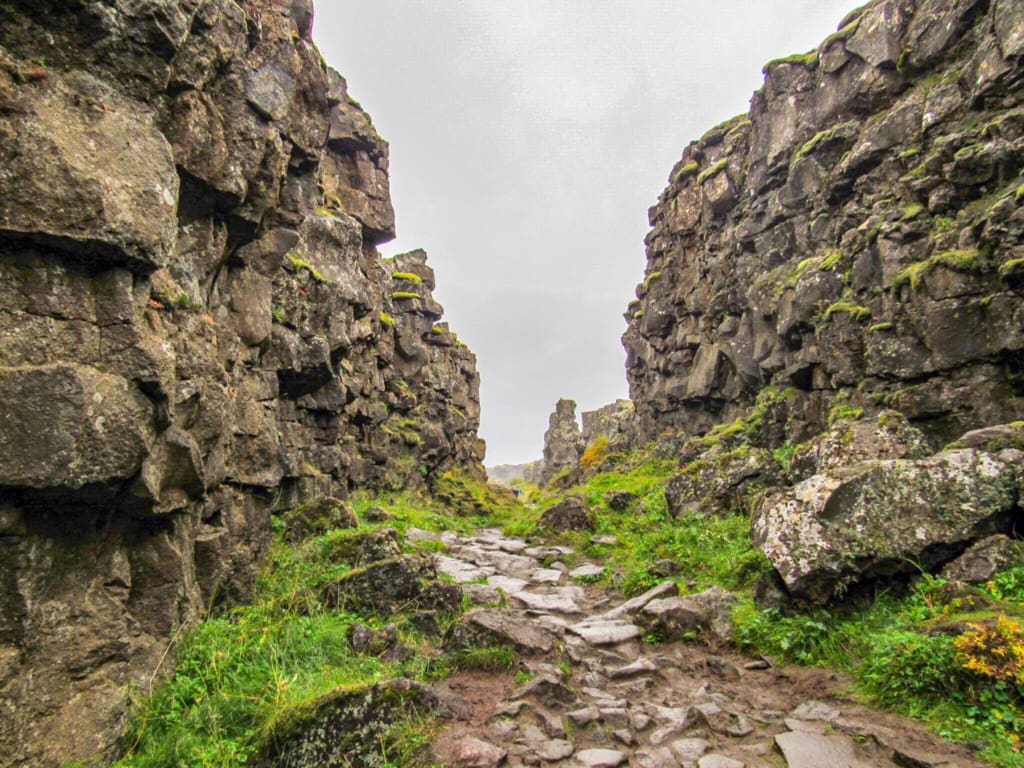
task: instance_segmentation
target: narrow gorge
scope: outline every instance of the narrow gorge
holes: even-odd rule
[[[687,145],[650,217],[645,275],[624,315],[629,397],[577,418],[574,401],[558,401],[538,463],[492,469],[492,477],[519,484],[518,496],[486,483],[477,358],[444,320],[424,251],[383,258],[378,248],[395,238],[387,143],[312,42],[313,0],[11,0],[0,5],[0,768],[421,765],[744,766],[972,766],[1019,758],[1024,729],[1024,560],[1019,543],[1024,485],[1024,8],[1020,0],[875,0],[849,14],[815,50],[770,62],[749,110]],[[220,666],[242,680],[269,648],[271,677],[224,694],[211,681]],[[893,632],[873,650],[856,644],[857,627]],[[936,734],[868,704],[923,718]],[[839,673],[786,664],[834,665],[853,658]],[[246,643],[237,666],[226,638]],[[173,729],[203,731],[193,745]]]

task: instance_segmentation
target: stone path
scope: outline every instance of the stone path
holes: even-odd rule
[[[573,552],[561,547],[537,546],[485,529],[470,538],[444,534],[445,553],[438,555],[438,568],[461,585],[475,607],[453,629],[446,641],[451,649],[499,643],[518,649],[530,679],[517,685],[510,674],[461,672],[443,686],[471,703],[472,716],[448,724],[435,743],[435,755],[443,765],[476,768],[546,766],[597,768],[619,766],[721,768],[851,768],[909,766],[924,768],[980,766],[966,749],[945,743],[910,721],[862,707],[841,695],[847,681],[824,670],[774,667],[769,663],[691,641],[644,642],[647,624],[675,611],[676,620],[658,626],[678,629],[690,608],[682,609],[671,581],[627,602],[580,582],[603,572],[600,563],[574,562],[572,569],[564,562]]]

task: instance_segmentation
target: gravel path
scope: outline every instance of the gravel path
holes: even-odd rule
[[[671,581],[629,601],[583,582],[602,572],[601,563],[575,562],[571,568],[564,563],[574,553],[566,548],[532,545],[494,530],[483,530],[468,538],[445,534],[446,551],[438,556],[439,569],[462,585],[475,607],[454,627],[447,640],[449,648],[502,644],[516,646],[531,679],[516,683],[510,674],[463,672],[448,680],[443,687],[469,702],[472,714],[447,725],[434,744],[436,758],[442,765],[480,768],[530,766],[748,768],[824,768],[980,766],[965,748],[947,744],[909,720],[864,708],[843,695],[849,681],[825,670],[783,667],[733,653],[712,634],[701,633],[701,641],[648,643],[643,640],[651,621],[673,619],[663,626],[685,626],[688,598],[679,599]]]

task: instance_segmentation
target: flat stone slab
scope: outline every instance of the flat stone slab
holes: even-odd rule
[[[874,764],[858,755],[853,740],[844,734],[837,733],[827,734],[819,734],[802,731],[793,731],[775,735],[775,743],[782,752],[790,768],[821,768],[825,766],[840,768],[871,768]]]
[[[465,737],[456,744],[454,750],[454,765],[463,768],[495,768],[503,762],[507,755],[507,751],[489,743],[473,737]]]
[[[542,743],[535,747],[537,754],[545,761],[553,762],[565,759],[571,756],[575,750],[574,746],[571,742],[560,739],[553,739]]]
[[[463,584],[478,581],[487,577],[494,573],[494,569],[489,567],[480,567],[459,559],[443,555],[435,555],[435,561],[439,573],[449,576],[457,583]]]
[[[572,625],[567,629],[593,645],[611,645],[631,640],[642,635],[639,627],[631,623],[618,620],[599,620]]]
[[[627,757],[622,751],[607,749],[587,749],[576,753],[575,760],[582,766],[589,768],[616,768],[626,762]]]
[[[529,578],[530,582],[536,584],[557,584],[561,581],[563,574],[561,570],[550,568],[541,568],[534,571]]]
[[[498,590],[493,587],[487,585],[474,583],[467,583],[462,585],[462,592],[467,595],[472,605],[492,605],[501,602],[501,595]]]
[[[522,579],[511,577],[501,574],[495,574],[487,577],[487,585],[504,591],[511,594],[521,591],[527,586],[528,582]]]
[[[651,601],[669,596],[678,595],[678,587],[674,581],[666,581],[604,613],[602,618],[611,619],[617,619],[636,614]]]
[[[719,754],[712,754],[701,757],[698,762],[698,768],[745,768],[745,763]],[[825,768],[826,765],[830,768],[841,768],[840,764],[823,763],[818,765],[818,768]]]
[[[642,656],[630,664],[610,671],[608,676],[612,679],[624,679],[639,675],[652,673],[658,670],[657,664]]]
[[[560,613],[570,615],[581,614],[584,610],[570,597],[557,594],[538,594],[523,590],[516,592],[510,592],[509,597],[533,609],[547,612]]]
[[[587,563],[576,568],[569,572],[570,578],[594,578],[602,576],[605,571],[605,567],[595,564]]]
[[[435,533],[414,527],[409,527],[406,532],[406,539],[409,541],[442,541],[441,536]]]

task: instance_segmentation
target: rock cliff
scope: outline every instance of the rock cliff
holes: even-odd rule
[[[81,2],[14,0],[0,6],[0,765],[50,766],[103,753],[123,727],[128,686],[145,692],[163,668],[178,632],[215,603],[244,599],[269,531],[270,512],[316,496],[345,496],[355,487],[415,487],[452,468],[482,476],[477,372],[473,355],[440,320],[443,310],[431,297],[435,279],[421,251],[383,261],[375,248],[395,235],[388,187],[388,149],[338,74],[328,69],[311,40],[310,0],[88,0]]]
[[[937,447],[970,428],[1013,420],[1024,413],[1024,158],[1024,6],[1014,0],[877,0],[850,14],[815,51],[771,62],[748,113],[722,124],[686,148],[651,216],[646,277],[627,313],[627,369],[641,443],[667,430],[698,434],[747,413],[760,392],[769,442],[800,441],[822,430],[833,416],[895,408],[908,416]]]

